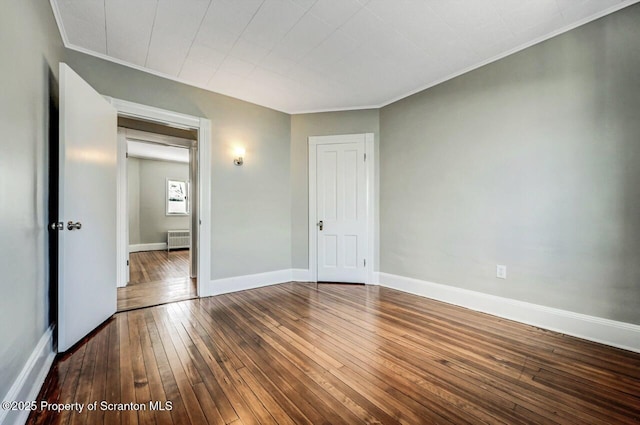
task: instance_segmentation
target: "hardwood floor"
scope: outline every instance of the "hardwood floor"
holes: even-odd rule
[[[130,282],[126,287],[118,288],[118,297],[117,310],[122,311],[151,306],[171,302],[195,298],[197,294],[196,285],[196,280],[189,277],[189,250],[180,250],[171,252],[161,251],[136,252],[130,254]]]
[[[108,424],[154,423],[161,424],[345,424],[368,423],[444,424],[485,423],[520,424],[623,424],[640,422],[640,354],[619,350],[385,288],[354,285],[319,285],[317,292],[311,284],[289,283],[219,296],[186,301],[119,314],[70,352],[56,360],[38,399],[59,403],[85,403],[104,400],[110,403],[145,403],[145,411],[85,411],[81,413],[34,411],[28,419],[29,424],[103,423]],[[171,411],[150,411],[149,401],[172,402]]]

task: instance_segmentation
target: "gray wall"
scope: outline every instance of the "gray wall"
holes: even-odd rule
[[[100,93],[118,98],[188,114],[209,118],[212,122],[212,278],[215,279],[291,268],[291,209],[290,186],[290,115],[178,83],[73,51],[65,51],[65,60],[74,70]],[[240,167],[233,165],[233,147],[239,144],[246,148],[245,164]]]
[[[640,5],[636,5],[381,109],[381,232],[382,271],[640,325],[640,24]],[[496,279],[496,264],[508,265],[508,280]]]
[[[363,133],[374,133],[376,151],[379,144],[379,111],[375,109],[366,110],[302,114],[291,116],[291,203],[292,253],[292,268],[305,269],[309,268],[308,259],[308,136],[318,136]],[[376,181],[376,192],[378,186]],[[379,253],[375,253],[378,258]]]
[[[0,130],[3,135],[0,145],[0,266],[2,270],[0,308],[0,395],[5,395],[48,326],[48,259],[47,244],[48,124],[49,72],[57,76],[58,61],[65,61],[102,94],[211,119],[213,136],[212,154],[213,246],[212,278],[217,278],[291,268],[291,217],[289,171],[290,117],[286,114],[156,77],[75,52],[64,50],[49,3],[44,0],[3,1],[0,16],[0,56],[8,60],[0,61],[0,76],[3,80],[0,101]],[[232,163],[232,145],[242,143],[247,150],[245,167],[235,167]]]
[[[5,395],[48,326],[48,295],[47,240],[48,130],[49,72],[57,73],[57,63],[62,51],[62,46],[48,1],[3,1],[0,16],[0,75],[2,82],[0,101],[0,211],[0,294],[0,397]]]
[[[63,59],[102,94],[212,119],[213,279],[282,269],[307,267],[307,136],[367,132],[381,130],[381,270],[633,323],[640,323],[640,166],[639,122],[640,4],[627,9],[382,109],[378,121],[378,110],[293,116],[200,90],[71,51],[64,52],[48,1],[4,1],[0,18],[0,56],[12,59],[1,61],[0,140],[0,291],[0,394],[5,394],[48,326],[47,225],[48,73],[57,74],[57,62]],[[247,150],[245,166],[232,165],[232,147],[241,143]],[[508,280],[495,280],[495,263],[509,266]]]
[[[128,157],[128,161],[129,205],[129,244],[138,244],[161,243],[167,242],[167,230],[190,229],[190,216],[166,216],[166,179],[189,181],[189,164],[183,163]],[[137,181],[138,187],[132,187]]]

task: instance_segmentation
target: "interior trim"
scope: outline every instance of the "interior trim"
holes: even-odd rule
[[[160,243],[154,243],[136,244],[132,244],[128,246],[129,252],[131,253],[133,252],[152,251],[167,250],[167,242],[162,242]]]
[[[422,91],[496,61],[564,33],[639,2],[640,0],[625,0],[611,7],[559,29],[490,58],[477,63],[410,91],[378,104],[350,106],[342,106],[304,110],[291,110],[277,109],[270,106],[222,92],[213,92],[207,87],[189,82],[174,76],[169,75],[99,53],[90,50],[70,43],[61,19],[60,13],[54,0],[50,0],[56,23],[60,32],[63,43],[66,48],[153,75],[174,81],[214,93],[220,94],[292,115],[299,114],[345,111],[352,110],[379,109]]]
[[[202,282],[209,282],[211,274],[211,223],[212,219],[211,204],[211,176],[212,172],[211,149],[211,121],[206,118],[202,118],[123,100],[104,96],[117,110],[119,115],[134,118],[139,118],[173,126],[178,126],[198,130],[197,154],[198,172],[198,181],[197,185],[198,199],[197,218],[199,222],[199,228],[197,232],[197,290],[198,296],[202,296]],[[126,172],[126,166],[121,159],[119,163],[119,175]],[[124,234],[120,233],[119,244],[127,240]],[[120,151],[119,158],[124,157]]]
[[[455,287],[386,273],[379,273],[379,285],[386,287],[467,308],[496,316],[603,344],[640,353],[640,325],[622,322],[525,302]]]

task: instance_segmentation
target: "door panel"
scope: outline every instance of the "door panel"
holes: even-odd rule
[[[326,220],[337,220],[338,215],[337,210],[338,205],[337,194],[337,152],[333,152],[329,151],[324,153],[321,157],[321,167],[319,167],[319,174],[320,178],[318,179],[321,183],[321,187],[318,193],[320,193],[323,199],[319,204],[319,214]]]
[[[358,242],[358,235],[344,235],[344,249],[345,255],[344,268],[357,268],[358,252],[357,246]]]
[[[358,165],[363,165],[359,168],[364,169],[363,164],[358,164],[358,151],[354,149],[344,151],[344,162],[343,166],[344,170],[344,197],[342,198],[344,211],[344,219],[350,221],[358,221]],[[360,161],[362,161],[362,156],[360,156]]]
[[[64,352],[116,312],[116,281],[117,275],[116,256],[117,172],[117,112],[107,101],[65,64],[60,63],[60,110],[59,185],[60,201],[58,218],[65,226],[59,233],[59,297],[58,320],[58,351]],[[80,223],[81,227],[69,230],[68,222]]]
[[[364,142],[330,144],[318,145],[316,158],[317,164],[317,219],[323,223],[322,229],[317,226],[318,256],[318,281],[363,283],[365,279],[364,255],[367,247],[366,218],[366,172],[364,160]]]

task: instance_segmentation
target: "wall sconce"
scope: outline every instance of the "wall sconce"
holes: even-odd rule
[[[241,147],[237,147],[236,149],[235,147],[235,157],[233,161],[235,165],[239,166],[243,165],[243,158],[245,154],[245,149]]]

